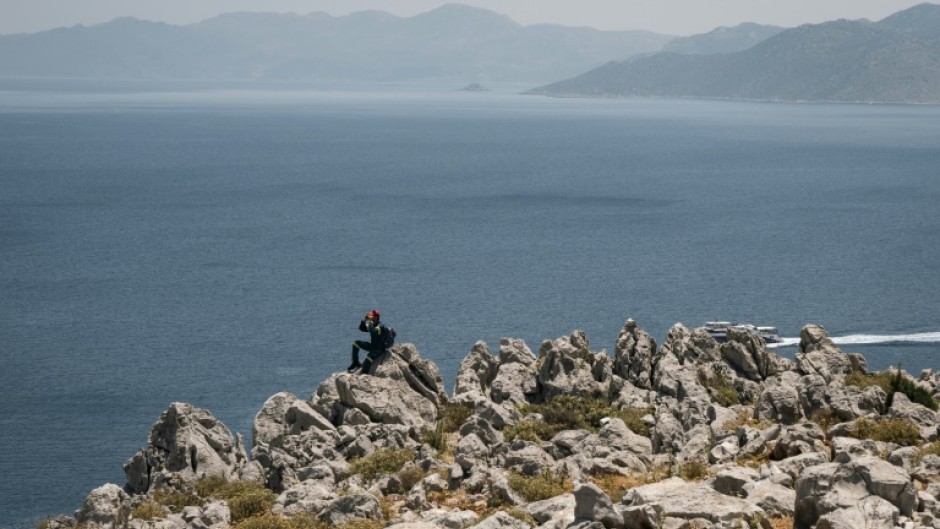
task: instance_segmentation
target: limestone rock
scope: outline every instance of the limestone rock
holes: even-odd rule
[[[624,505],[631,507],[646,505],[651,505],[666,518],[676,518],[684,520],[704,519],[713,524],[760,517],[765,514],[760,508],[745,500],[724,495],[703,484],[688,483],[680,478],[671,478],[659,483],[633,488],[626,493],[623,500]]]
[[[802,419],[799,390],[789,384],[778,384],[768,385],[760,395],[755,412],[756,418],[770,420],[784,424],[794,424]]]
[[[796,499],[796,495],[793,489],[787,487],[773,482],[769,480],[762,480],[756,482],[744,484],[742,488],[743,495],[750,501],[755,503],[769,515],[773,516],[788,517],[793,515],[794,506]]]
[[[544,471],[552,469],[555,464],[554,458],[539,446],[533,443],[518,441],[514,443],[506,457],[506,465],[512,470],[528,476],[534,476],[541,475]]]
[[[799,352],[795,354],[797,367],[803,374],[816,374],[824,378],[828,384],[836,375],[847,375],[853,373],[853,365],[851,359],[835,345],[829,337],[824,328],[817,325],[807,325],[801,330],[800,337]]]
[[[141,451],[125,463],[124,468],[128,481],[127,486],[132,492],[145,493],[152,487],[158,474],[173,473],[185,481],[216,477],[228,480],[236,478],[248,460],[240,438],[233,436],[229,429],[208,412],[185,403],[172,403],[152,427],[147,448]]]
[[[634,320],[630,319],[626,321],[617,339],[615,351],[614,372],[619,376],[639,388],[648,389],[652,388],[653,360],[657,348],[655,340],[647,333],[640,328]]]
[[[818,523],[823,523],[823,517],[841,509],[860,509],[859,505],[867,498],[874,496],[880,497],[903,515],[908,516],[912,514],[917,500],[909,475],[904,471],[882,460],[870,457],[863,457],[844,463],[828,463],[804,469],[795,485],[796,496],[794,529],[806,529]],[[883,510],[880,502],[874,502],[879,511]],[[838,517],[850,516],[854,519],[855,515],[843,513]]]
[[[131,512],[129,497],[120,487],[114,484],[107,484],[93,490],[86,498],[81,507],[75,514],[75,519],[79,525],[85,525],[96,526],[101,529],[121,529],[126,523]]]
[[[459,402],[475,403],[478,399],[488,399],[492,382],[495,378],[499,367],[499,360],[494,356],[485,342],[479,340],[473,346],[468,354],[462,361],[458,369],[454,392],[454,399]]]
[[[575,499],[573,493],[567,493],[545,500],[530,503],[525,506],[526,512],[534,518],[539,524],[544,524],[553,519],[557,519],[567,524],[574,520]]]
[[[511,516],[502,511],[498,511],[478,524],[471,526],[475,529],[530,529],[530,526],[526,523]]]
[[[723,494],[731,496],[743,496],[745,486],[758,480],[760,475],[757,471],[746,467],[741,467],[735,466],[719,471],[715,477],[712,485],[715,490]]]
[[[330,503],[318,516],[319,520],[330,524],[334,526],[343,524],[356,519],[365,519],[382,520],[381,508],[377,499],[373,496],[369,494],[353,494],[340,497]]]
[[[419,427],[431,427],[437,418],[437,407],[434,402],[414,391],[403,381],[374,376],[342,375],[336,379],[336,385],[342,405],[347,408],[360,410],[375,424],[398,424]]]
[[[559,338],[553,341],[545,341],[540,348],[538,376],[539,384],[542,389],[541,396],[546,401],[560,395],[570,395],[590,397],[604,397],[608,395],[612,377],[612,361],[606,353],[592,353],[589,349],[589,342],[583,331],[578,330],[568,336]]]
[[[772,453],[772,459],[780,460],[806,453],[814,452],[823,453],[828,456],[829,450],[825,443],[826,438],[825,434],[817,424],[810,422],[797,423],[783,428]]]
[[[585,483],[575,487],[574,493],[575,503],[574,515],[576,520],[584,520],[599,521],[608,529],[619,529],[624,527],[624,521],[622,516],[614,507],[613,503],[607,494],[593,483]]]
[[[307,480],[284,491],[278,496],[273,510],[276,514],[295,515],[306,513],[311,514],[317,514],[328,506],[337,498],[337,494],[328,486],[321,482],[311,480]]]

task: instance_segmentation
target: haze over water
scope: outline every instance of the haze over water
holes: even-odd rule
[[[441,369],[450,391],[459,362],[478,338],[496,350],[500,336],[521,337],[536,351],[540,342],[584,328],[594,348],[611,350],[623,320],[633,317],[661,343],[673,322],[694,326],[716,318],[778,326],[783,336],[795,337],[805,323],[821,323],[851,351],[864,352],[875,370],[899,363],[911,372],[940,367],[940,212],[940,108],[910,106],[790,105],[697,101],[548,99],[515,95],[511,90],[477,94],[430,87],[373,92],[339,90],[260,92],[225,90],[102,93],[79,86],[56,92],[15,82],[0,97],[0,368],[0,527],[24,527],[42,515],[73,511],[92,488],[109,481],[124,484],[121,464],[145,443],[150,426],[172,400],[207,408],[249,442],[251,420],[267,397],[283,389],[308,398],[322,379],[347,366],[358,320],[372,307]]]

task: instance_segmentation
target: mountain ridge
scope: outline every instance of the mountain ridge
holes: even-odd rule
[[[622,97],[637,96],[793,101],[916,103],[940,103],[940,39],[924,38],[935,30],[940,34],[940,5],[922,4],[914,8],[917,17],[903,11],[890,16],[880,22],[839,20],[816,24],[807,24],[781,32],[745,50],[725,54],[687,55],[663,52],[610,63],[576,77],[534,89],[531,93],[561,96]],[[935,20],[937,25],[923,21]]]
[[[468,82],[505,82],[544,83],[571,76],[608,61],[658,50],[673,37],[642,31],[607,31],[561,26],[522,26],[507,16],[484,9],[457,4],[450,4],[407,18],[380,11],[364,11],[336,17],[320,12],[297,14],[237,12],[223,14],[192,24],[180,26],[125,17],[92,26],[74,26],[30,34],[0,36],[0,76],[152,79],[336,81],[391,82],[403,81]]]

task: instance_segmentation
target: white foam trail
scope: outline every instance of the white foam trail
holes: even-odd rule
[[[838,345],[860,345],[879,344],[902,343],[940,343],[940,332],[927,332],[921,333],[890,335],[856,334],[839,337],[831,337],[832,341]],[[798,345],[801,339],[797,338],[783,338],[782,342],[770,345],[773,347],[788,347]]]

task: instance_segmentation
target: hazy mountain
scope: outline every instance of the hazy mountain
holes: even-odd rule
[[[15,76],[174,79],[224,79],[386,81],[543,82],[568,77],[607,62],[661,49],[672,37],[641,31],[609,31],[548,25],[521,26],[507,17],[479,8],[452,4],[412,17],[398,17],[384,12],[366,11],[336,18],[321,12],[302,15],[263,13],[231,13],[183,27],[126,18],[90,27],[77,26],[38,33],[0,37],[0,76]]]
[[[733,27],[721,27],[704,34],[677,38],[667,44],[662,51],[667,52],[687,54],[710,54],[734,52],[748,49],[761,42],[783,31],[782,27],[749,23],[743,23]]]
[[[746,50],[733,53],[702,55],[660,53],[608,64],[580,76],[543,87],[533,92],[553,95],[698,97],[794,101],[888,102],[940,103],[940,5],[924,4],[893,15],[878,23],[842,20],[815,25],[807,25],[784,31]]]

